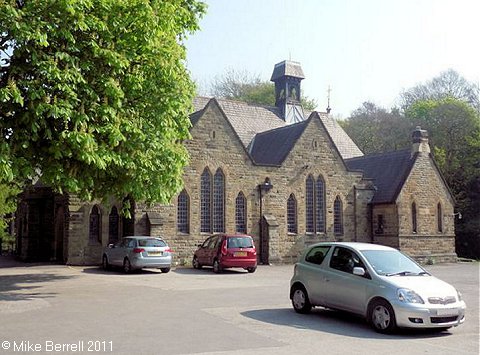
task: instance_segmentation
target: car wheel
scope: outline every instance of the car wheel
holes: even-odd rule
[[[396,323],[394,311],[391,305],[387,301],[383,300],[376,300],[371,304],[369,314],[369,320],[374,330],[380,333],[391,333],[396,327]]]
[[[108,259],[106,255],[103,255],[102,262],[102,266],[103,270],[107,270],[111,267],[110,266],[108,262]]]
[[[131,264],[128,258],[125,258],[123,264],[123,269],[124,273],[128,274],[129,273],[132,271]]]
[[[213,263],[213,269],[214,273],[221,273],[222,271],[222,269],[219,263],[218,259],[215,259]]]
[[[192,262],[193,268],[197,269],[201,269],[202,267],[202,266],[199,262],[197,257],[195,255]]]
[[[295,286],[295,287],[292,294],[292,305],[294,309],[297,313],[305,314],[310,312],[312,307],[307,292],[304,287],[300,286]]]
[[[167,273],[172,269],[169,267],[167,268],[162,268],[160,269],[162,273]]]
[[[248,273],[254,273],[256,271],[256,267],[248,267],[247,269]]]

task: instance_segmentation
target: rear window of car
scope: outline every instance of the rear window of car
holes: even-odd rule
[[[166,245],[166,244],[163,240],[157,239],[151,238],[153,239],[142,239],[138,240],[138,243],[139,247],[165,247]]]
[[[227,239],[227,248],[252,248],[253,246],[253,240],[249,237],[230,237],[228,238]]]
[[[314,264],[321,265],[323,261],[330,248],[330,246],[316,246],[318,247],[313,247],[308,253],[305,258],[306,261]]]

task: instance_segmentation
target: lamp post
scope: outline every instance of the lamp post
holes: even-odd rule
[[[263,226],[262,222],[263,216],[263,199],[262,192],[267,192],[272,189],[273,185],[271,183],[270,178],[266,177],[264,182],[258,185],[258,189],[260,202],[260,212],[259,229],[260,251],[260,263],[269,265],[269,260],[268,249],[269,247],[267,239],[268,235],[264,235],[263,230]]]

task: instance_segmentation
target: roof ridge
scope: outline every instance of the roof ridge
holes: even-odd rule
[[[291,124],[280,127],[273,128],[273,129],[261,132],[256,133],[255,136],[260,136],[282,130],[286,130],[294,128],[297,128],[297,126],[304,125],[305,125],[308,123],[308,119],[305,119],[305,120]]]
[[[345,159],[349,161],[350,161],[366,159],[378,157],[383,157],[391,155],[403,153],[410,152],[410,148],[402,148],[404,149],[399,149],[386,152],[382,152],[374,153],[356,157]]]

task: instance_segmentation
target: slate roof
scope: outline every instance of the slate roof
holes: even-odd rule
[[[280,109],[274,106],[265,106],[250,104],[234,100],[200,97],[196,97],[193,104],[197,111],[190,116],[193,126],[203,114],[203,110],[210,100],[214,100],[217,102],[240,139],[245,148],[258,153],[258,149],[254,147],[257,143],[262,145],[265,149],[273,149],[273,140],[269,146],[262,140],[266,138],[257,139],[252,143],[256,135],[265,132],[282,128],[293,126],[286,123],[281,117]],[[334,119],[329,116],[325,113],[318,113],[320,118],[337,148],[343,159],[346,159],[364,155],[360,150]],[[272,155],[273,160],[269,163],[277,166],[278,156],[274,159]],[[270,134],[270,138],[278,138],[279,132]],[[264,161],[269,154],[266,153],[262,159],[264,165],[268,163]],[[292,137],[299,132],[291,132]],[[278,147],[282,141],[275,143]],[[286,148],[282,146],[282,151]],[[286,131],[281,134],[287,134]]]
[[[268,165],[281,165],[303,132],[308,122],[309,121],[302,121],[302,122],[286,126],[257,134],[254,139],[250,153],[256,163]]]
[[[290,76],[299,78],[304,79],[305,77],[302,69],[300,63],[292,61],[286,60],[275,65],[274,70],[272,74],[271,81],[274,81],[279,78],[283,76]]]
[[[373,183],[377,190],[372,200],[372,204],[393,203],[396,199],[400,191],[408,176],[415,161],[415,157],[411,158],[411,152],[408,148],[407,150],[401,150],[385,153],[353,158],[345,160],[347,167],[351,170],[363,171],[365,178],[373,179]]]
[[[363,156],[363,153],[338,123],[338,122],[326,113],[319,113],[320,118],[332,139],[335,143],[338,150],[343,159],[348,159],[350,158]]]

